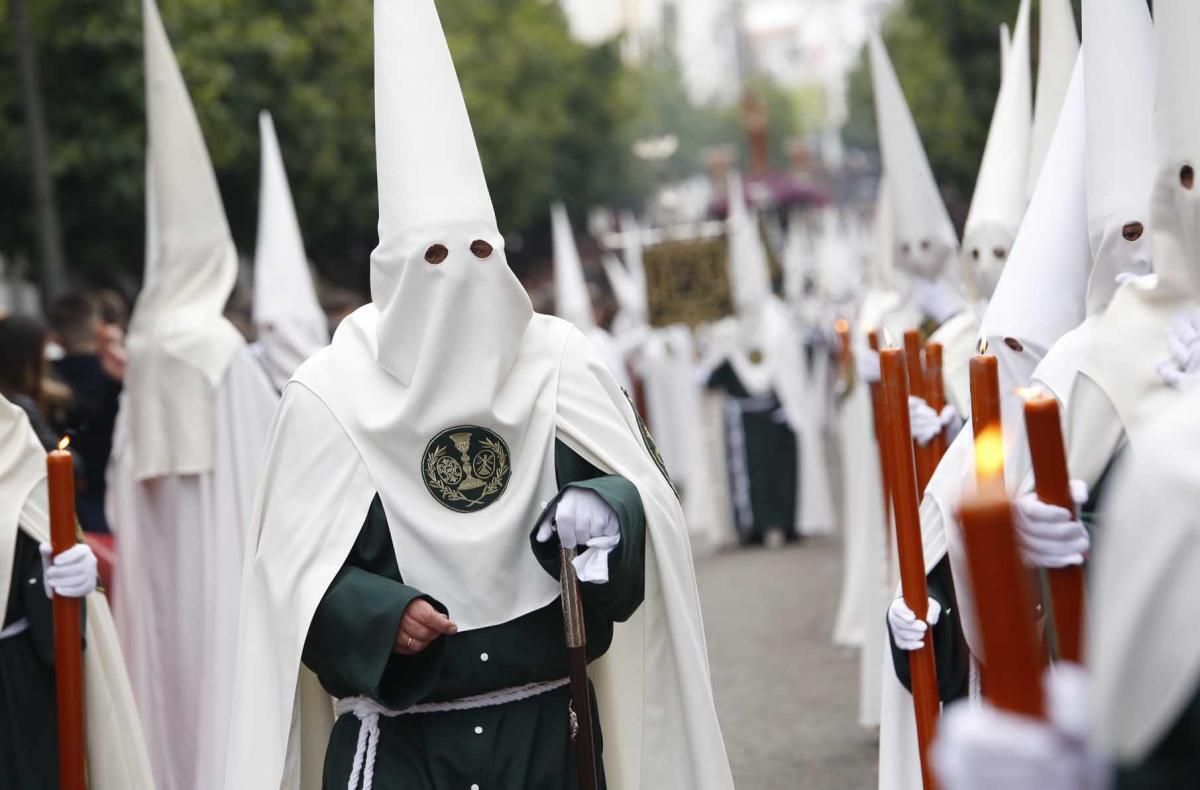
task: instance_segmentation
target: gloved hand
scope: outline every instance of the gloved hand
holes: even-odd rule
[[[1167,339],[1171,357],[1160,362],[1157,369],[1164,382],[1173,387],[1180,388],[1193,379],[1200,370],[1200,307],[1183,311],[1176,316]]]
[[[589,489],[568,488],[559,499],[553,513],[549,514],[539,527],[535,540],[544,543],[557,532],[561,543],[565,548],[588,547],[572,561],[580,582],[604,583],[608,581],[608,556],[620,541],[620,526],[616,514],[600,495]]]
[[[1090,536],[1084,525],[1065,508],[1049,505],[1038,499],[1036,494],[1032,492],[1017,498],[1015,510],[1015,527],[1023,557],[1029,566],[1045,568],[1061,568],[1083,564],[1090,547]],[[1071,491],[1077,508],[1087,501],[1087,486],[1083,481],[1071,480]]]
[[[859,379],[869,384],[876,383],[881,380],[879,352],[866,348],[854,355],[856,370]]]
[[[913,438],[922,446],[926,445],[937,435],[944,432],[956,433],[961,424],[961,420],[954,405],[947,404],[943,407],[940,413],[933,410],[926,401],[921,398],[910,395],[908,400],[910,420],[910,427]]]
[[[51,598],[56,594],[66,597],[79,598],[86,596],[95,590],[97,585],[97,559],[91,548],[85,543],[76,544],[56,557],[52,557],[52,549],[49,543],[43,543],[39,546],[42,562],[45,593]]]
[[[1105,761],[1086,746],[1087,725],[1086,674],[1080,667],[1060,664],[1052,668],[1044,679],[1046,688],[1048,721],[1039,721],[999,711],[986,701],[979,705],[962,701],[948,707],[941,721],[933,750],[933,762],[944,790],[1008,790],[1012,788],[1037,788],[1041,790],[1104,790],[1107,774]]]
[[[940,324],[967,308],[964,299],[946,284],[940,280],[933,281],[920,277],[913,277],[913,296],[916,304],[923,314]]]
[[[926,632],[939,621],[941,613],[941,604],[931,597],[928,602],[928,611],[925,621],[920,621],[904,601],[902,597],[897,597],[889,607],[887,619],[893,639],[899,649],[906,651],[919,650],[923,645]]]

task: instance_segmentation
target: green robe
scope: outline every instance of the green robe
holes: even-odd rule
[[[940,700],[945,703],[964,698],[969,694],[969,653],[958,616],[956,599],[948,556],[943,558],[927,577],[928,596],[941,605],[941,615],[932,632]],[[911,679],[909,653],[897,647],[889,626],[889,637],[896,676],[903,686],[911,692]]]
[[[22,531],[18,531],[13,559],[12,575],[4,627],[24,618],[30,623],[27,631],[0,641],[0,788],[7,790],[54,790],[59,787],[54,659],[55,655],[52,604],[44,590],[42,565],[37,543]]]
[[[417,656],[400,656],[391,650],[405,608],[416,598],[423,598],[452,618],[456,615],[430,596],[404,584],[398,568],[382,504],[377,496],[352,551],[318,606],[305,643],[303,660],[335,698],[365,695],[396,711],[423,702],[449,701],[529,683],[566,678],[568,669],[560,601],[502,624],[440,638]],[[477,710],[381,718],[374,781],[375,790],[493,789],[572,790],[578,786],[575,753],[569,735],[569,689],[565,687],[523,701]],[[636,487],[623,477],[605,476],[560,442],[556,443],[556,472],[560,489],[570,486],[594,490],[614,509],[620,522],[621,542],[609,557],[610,582],[581,585],[590,660],[603,656],[612,641],[614,623],[626,621],[641,604],[644,592],[644,513]],[[326,753],[323,788],[343,790],[350,775],[360,727],[357,717],[345,714],[336,721]],[[540,545],[532,538],[538,524],[532,524],[530,545],[548,574],[558,576],[557,540]],[[594,701],[593,714],[598,752],[603,746]]]
[[[780,529],[789,541],[799,538],[795,524],[798,472],[797,437],[781,416],[782,407],[775,393],[751,398],[730,363],[725,362],[713,372],[708,383],[709,387],[724,391],[728,396],[725,418],[725,429],[732,504],[740,540],[743,544],[762,543],[767,530]]]

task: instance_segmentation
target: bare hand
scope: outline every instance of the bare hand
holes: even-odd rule
[[[123,381],[125,374],[127,362],[127,354],[124,344],[124,333],[118,325],[104,325],[99,328],[97,335],[98,345],[98,354],[103,371],[112,379],[116,381]]]
[[[458,627],[445,615],[436,610],[429,602],[423,599],[415,599],[406,608],[394,642],[393,653],[409,656],[422,652],[435,640],[443,635],[451,635],[457,633]]]

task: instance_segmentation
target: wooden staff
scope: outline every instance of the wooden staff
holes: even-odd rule
[[[1026,400],[1024,410],[1037,496],[1043,502],[1068,509],[1074,517],[1078,515],[1070,489],[1067,463],[1057,400],[1050,395],[1037,395]],[[1082,566],[1046,570],[1052,605],[1052,614],[1059,659],[1079,663],[1083,661],[1084,577]]]
[[[907,367],[907,374],[910,395],[929,401],[926,385],[927,380],[922,361],[922,343],[919,331],[914,329],[904,332],[904,350]],[[909,436],[914,448],[918,499],[924,496],[924,492],[933,472],[934,463],[931,445],[921,445]]]
[[[55,595],[53,599],[53,612],[55,643],[55,664],[60,790],[85,790],[85,745],[81,614],[80,599]],[[47,463],[52,551],[55,557],[77,544],[73,462],[65,438],[58,448],[47,455]]]
[[[928,343],[925,347],[925,363],[927,402],[932,409],[940,415],[946,404],[944,379],[943,374],[943,346],[939,343]],[[947,449],[947,443],[945,431],[941,430],[935,435],[929,445],[935,471]]]
[[[918,619],[924,621],[928,613],[928,594],[920,527],[916,472],[912,447],[908,403],[909,392],[904,353],[896,348],[880,351],[881,378],[886,411],[887,444],[902,592],[905,603]],[[931,629],[919,650],[909,652],[910,671],[923,783],[925,790],[935,788],[930,762],[929,750],[934,739],[939,711],[939,695]]]
[[[1041,661],[1032,616],[1032,597],[1028,576],[1021,562],[1016,542],[1011,506],[1002,489],[991,486],[963,502],[960,513],[966,554],[974,592],[976,612],[982,637],[982,645],[988,673],[985,694],[998,709],[1035,718],[1044,718],[1044,704],[1040,681]],[[987,466],[984,460],[977,458],[977,468]]]
[[[598,785],[595,750],[593,736],[591,702],[588,675],[586,633],[581,600],[573,561],[575,550],[560,546],[560,577],[566,641],[569,660],[569,673],[572,702],[572,737],[578,757],[578,773],[580,790],[597,790]]]
[[[887,459],[885,422],[886,414],[881,381],[871,382],[869,389],[871,397],[874,425],[881,476],[885,509],[885,520],[884,527],[887,540],[886,545],[889,559],[892,545],[890,528],[891,516],[891,500],[888,463]],[[872,351],[879,353],[881,346],[879,330],[872,330],[868,336],[868,345]]]

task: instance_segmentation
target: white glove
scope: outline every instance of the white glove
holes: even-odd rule
[[[52,557],[52,548],[47,542],[39,545],[43,569],[44,586],[47,597],[51,598],[56,594],[64,597],[79,598],[86,596],[95,590],[97,585],[97,559],[91,548],[85,543],[76,544],[56,557]]]
[[[604,583],[608,581],[608,556],[620,541],[620,525],[615,512],[600,495],[588,489],[568,488],[559,499],[554,511],[540,524],[535,540],[544,543],[557,532],[561,543],[565,548],[588,547],[572,561],[580,582]]]
[[[898,648],[905,651],[915,651],[923,646],[926,632],[940,620],[941,606],[935,599],[929,598],[927,616],[924,622],[920,621],[900,596],[895,599],[889,608],[887,617],[892,636]]]
[[[1179,388],[1195,377],[1200,370],[1200,307],[1183,311],[1176,316],[1167,339],[1171,357],[1160,362],[1157,369],[1160,376],[1168,385]]]
[[[1031,492],[1019,497],[1016,502],[1015,513],[1015,528],[1025,562],[1030,566],[1055,569],[1083,564],[1090,547],[1090,536],[1082,522],[1074,517],[1068,509],[1047,504],[1038,499],[1036,494]],[[1071,480],[1071,494],[1078,507],[1087,501],[1087,486],[1083,481]]]
[[[923,314],[940,324],[965,309],[966,305],[962,297],[940,280],[934,281],[916,276],[913,280],[913,296],[916,304]]]
[[[950,404],[945,404],[940,413],[934,411],[924,399],[910,395],[908,400],[910,420],[910,427],[913,438],[922,446],[927,445],[937,435],[944,432],[957,433],[961,420],[955,407]]]
[[[949,706],[940,723],[933,751],[933,762],[944,790],[1008,790],[1018,788],[1036,788],[1040,790],[1103,790],[1107,785],[1107,762],[1087,748],[1087,675],[1080,667],[1061,664],[1051,669],[1045,679],[1048,723],[999,711],[987,702],[978,705],[964,702]]]
[[[856,371],[859,378],[868,384],[877,383],[881,380],[879,352],[867,348],[855,354]]]

